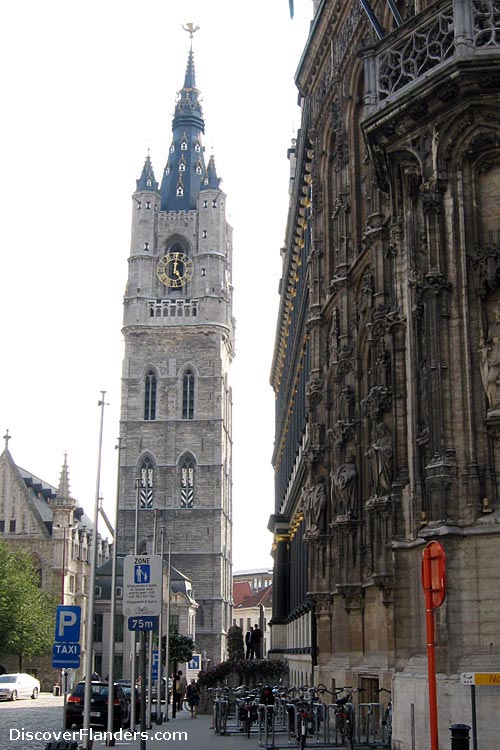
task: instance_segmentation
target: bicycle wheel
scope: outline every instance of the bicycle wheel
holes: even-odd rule
[[[307,731],[307,725],[305,719],[302,719],[300,726],[300,750],[304,750],[305,747],[306,749]]]
[[[247,715],[245,721],[245,729],[248,738],[250,737],[251,729],[251,717],[249,712],[247,712]]]

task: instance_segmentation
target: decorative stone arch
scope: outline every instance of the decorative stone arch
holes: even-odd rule
[[[179,468],[179,504],[181,508],[190,508],[194,507],[196,484],[196,469],[197,463],[196,456],[190,451],[186,451],[181,454],[178,460],[177,464]]]
[[[140,456],[137,462],[137,476],[139,484],[138,490],[139,492],[139,510],[150,510],[154,508],[155,492],[157,488],[157,462],[155,457],[150,451],[145,451]]]

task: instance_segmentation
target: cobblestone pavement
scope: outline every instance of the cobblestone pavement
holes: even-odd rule
[[[62,733],[63,699],[43,692],[37,700],[0,701],[0,750],[45,750],[48,743],[63,740],[63,736],[57,737],[57,733]],[[176,718],[158,725],[154,724],[148,732],[148,738],[145,744],[146,749],[157,750],[164,750],[170,746],[176,750],[183,748],[187,750],[258,750],[258,738],[254,734],[250,739],[240,734],[233,734],[222,737],[215,734],[211,728],[212,720],[211,715],[200,715],[196,720],[192,720],[188,711],[184,710],[177,714]],[[135,740],[126,735],[116,739],[115,747],[124,750],[142,750],[139,734]],[[93,750],[101,750],[107,745],[98,735],[94,735]],[[77,731],[74,737],[81,747],[82,740]],[[35,737],[34,732],[42,734]]]

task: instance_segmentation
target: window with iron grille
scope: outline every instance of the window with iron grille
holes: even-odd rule
[[[189,508],[193,507],[194,497],[195,462],[191,455],[186,455],[182,461],[181,466],[181,507],[185,508]]]
[[[140,470],[140,509],[153,509],[154,478],[154,471],[153,464],[150,458],[146,457],[143,461]]]

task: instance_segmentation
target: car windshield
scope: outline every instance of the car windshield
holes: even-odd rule
[[[7,675],[4,675],[0,676],[0,683],[12,683],[16,682],[16,677],[14,676]]]
[[[104,696],[108,694],[108,684],[101,684],[91,683],[91,695],[102,695]],[[77,684],[74,690],[73,695],[78,696],[83,696],[85,692],[85,683],[82,683]]]

